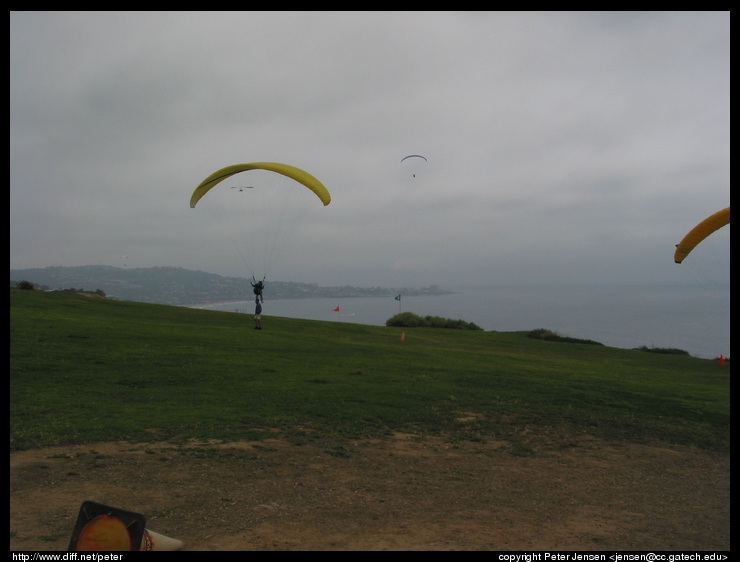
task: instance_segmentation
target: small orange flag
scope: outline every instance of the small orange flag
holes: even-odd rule
[[[338,306],[332,310],[335,312],[340,312],[340,307]]]
[[[720,366],[724,366],[725,364],[725,360],[723,354],[720,354],[719,361]]]

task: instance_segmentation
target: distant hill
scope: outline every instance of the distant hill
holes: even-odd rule
[[[248,278],[226,277],[214,274],[174,267],[132,268],[120,268],[109,266],[94,265],[71,267],[56,267],[10,270],[10,287],[22,281],[27,281],[48,290],[78,289],[92,292],[100,290],[108,297],[122,300],[184,306],[225,301],[246,300],[252,297],[251,288]],[[322,287],[316,284],[290,282],[268,281],[267,292],[271,300],[328,297],[334,298],[347,297],[385,297],[400,294],[406,296],[451,294],[455,292],[434,285],[423,288],[397,287],[387,288],[378,287],[366,288],[348,286],[334,287]]]

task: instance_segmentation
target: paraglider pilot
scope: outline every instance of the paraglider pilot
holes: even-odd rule
[[[254,329],[260,330],[262,329],[261,322],[262,305],[261,305],[259,297],[255,296],[255,310],[254,317],[255,325]]]
[[[253,288],[254,294],[258,297],[261,302],[264,302],[263,295],[263,290],[265,285],[264,280],[258,281],[253,277],[253,282],[249,282]]]

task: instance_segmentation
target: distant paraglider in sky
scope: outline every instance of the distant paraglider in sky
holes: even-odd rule
[[[420,158],[424,160],[425,161],[427,161],[427,158],[421,155],[416,154],[412,154],[412,155],[405,156],[401,161],[402,162],[407,159],[410,158]]]
[[[730,207],[726,208],[711,215],[703,220],[688,232],[677,246],[674,255],[674,259],[675,263],[681,263],[697,245],[710,235],[724,226],[729,225],[730,221]]]
[[[401,159],[401,164],[408,160],[408,164],[407,164],[412,172],[412,177],[416,177],[416,175],[422,162],[427,162],[427,158],[421,155],[417,154],[410,154]]]

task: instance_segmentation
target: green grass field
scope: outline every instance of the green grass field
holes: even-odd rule
[[[10,301],[10,451],[56,445],[121,440],[135,442],[162,441],[263,439],[277,431],[298,443],[328,436],[336,439],[385,436],[398,431],[442,436],[450,440],[493,440],[511,443],[512,450],[535,452],[538,448],[567,446],[585,434],[608,439],[688,445],[730,452],[730,368],[712,360],[575,343],[548,342],[527,337],[525,332],[492,332],[430,328],[395,328],[264,316],[262,332],[255,330],[251,315],[111,300],[11,288]]]

